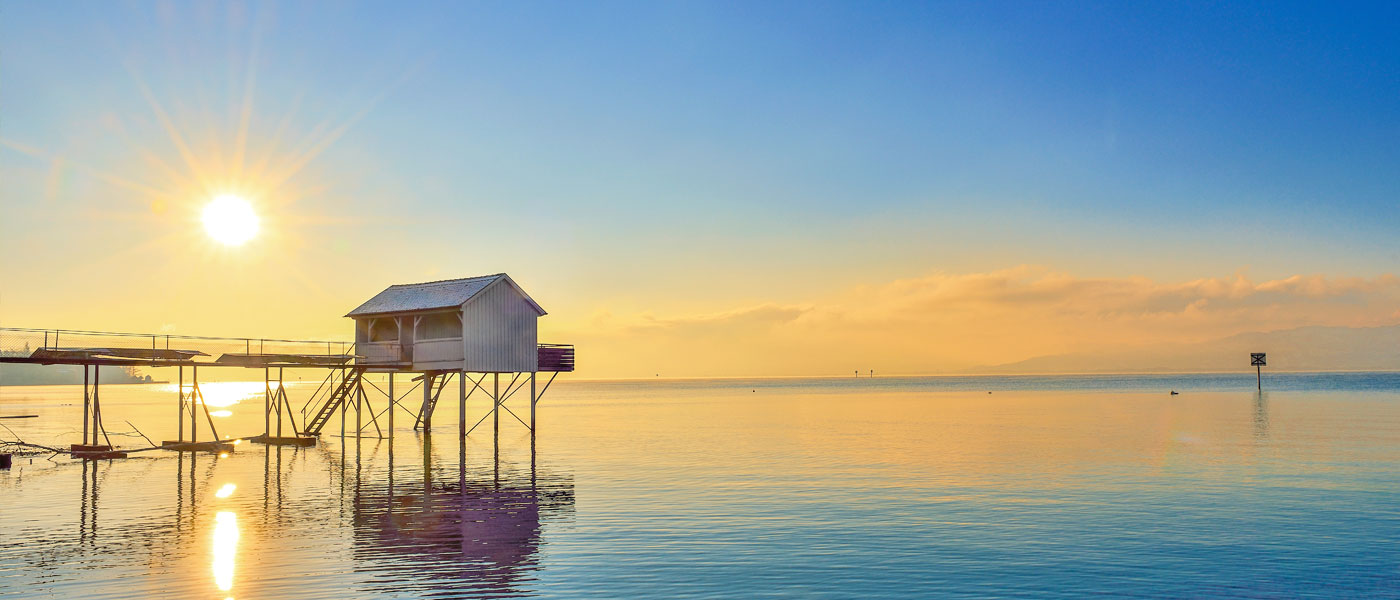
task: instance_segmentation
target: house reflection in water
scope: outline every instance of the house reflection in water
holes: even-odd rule
[[[499,459],[486,470],[459,468],[462,462],[445,466],[444,478],[436,475],[430,452],[424,452],[422,471],[416,471],[410,481],[403,481],[402,474],[363,483],[354,496],[354,563],[377,573],[386,590],[434,592],[454,594],[468,593],[493,596],[527,594],[533,571],[539,568],[538,554],[542,541],[542,523],[571,517],[574,504],[572,480],[537,473],[533,463],[528,471],[501,472]]]

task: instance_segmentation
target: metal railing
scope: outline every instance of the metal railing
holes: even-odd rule
[[[538,370],[548,372],[572,372],[575,368],[575,350],[573,344],[538,344]]]
[[[198,362],[209,363],[224,354],[277,354],[350,357],[355,359],[355,364],[412,363],[413,346],[392,342],[383,342],[359,344],[349,341],[325,340],[298,340],[267,338],[245,338],[143,333],[111,332],[85,330],[0,327],[0,356],[28,357],[37,349],[137,349],[198,351],[208,356]],[[538,370],[543,371],[570,372],[575,369],[575,350],[572,344],[538,344]],[[152,357],[151,363],[160,361]]]
[[[237,338],[158,333],[136,333],[62,329],[48,329],[0,327],[0,356],[26,356],[38,349],[76,349],[109,348],[167,350],[190,350],[202,352],[214,359],[223,354],[286,354],[350,356],[354,350],[354,342],[329,340],[295,340],[268,338]]]

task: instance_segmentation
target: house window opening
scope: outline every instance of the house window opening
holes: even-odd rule
[[[373,342],[397,342],[399,337],[399,330],[397,322],[392,319],[379,319],[372,322],[370,329],[369,341]]]
[[[437,313],[423,316],[418,325],[419,339],[439,339],[460,338],[462,334],[460,315],[456,313]]]

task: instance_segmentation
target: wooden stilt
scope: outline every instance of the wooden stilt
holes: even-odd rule
[[[92,435],[91,446],[99,446],[98,435],[101,421],[100,412],[100,366],[94,365],[93,382],[93,388],[92,393],[93,397],[92,424]]]
[[[282,371],[279,367],[279,380],[278,401],[275,408],[277,417],[276,433],[278,438],[283,438],[282,429],[283,418],[282,411],[283,404],[281,401],[281,385]]]
[[[197,427],[196,412],[194,404],[195,400],[195,395],[198,389],[197,371],[197,367],[192,367],[192,389],[189,398],[189,407],[190,429],[191,434],[190,443],[197,443]]]
[[[431,373],[425,372],[422,379],[423,395],[423,402],[420,411],[420,419],[422,423],[422,431],[429,432],[431,428],[432,406],[432,390],[433,378]]]
[[[88,365],[83,365],[84,372],[83,389],[83,439],[85,444],[88,439],[89,423],[88,423],[90,407],[88,371],[89,371]]]
[[[340,429],[340,433],[342,440],[342,445],[346,434],[346,413],[348,409],[348,401],[342,399],[340,409],[341,416]],[[342,382],[344,379],[346,371],[342,369]]]
[[[178,399],[178,415],[177,419],[178,427],[178,431],[177,440],[183,440],[184,426],[184,413],[185,409],[183,381],[183,366],[178,366],[178,373],[177,395]]]

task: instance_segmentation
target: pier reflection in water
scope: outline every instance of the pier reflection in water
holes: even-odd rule
[[[42,474],[49,487],[70,473],[78,488],[77,536],[51,541],[46,548],[35,547],[43,536],[15,528],[20,543],[0,541],[0,557],[12,558],[23,552],[27,560],[0,589],[0,597],[24,590],[26,596],[231,598],[400,596],[421,597],[475,595],[497,597],[524,594],[517,584],[532,580],[546,522],[571,517],[574,499],[571,479],[539,470],[529,434],[509,436],[517,445],[502,455],[499,438],[458,442],[456,435],[402,435],[392,444],[386,439],[329,439],[316,448],[241,446],[242,451],[223,458],[206,454],[113,462],[99,461],[59,465]],[[123,469],[113,497],[105,495],[103,481],[112,469]],[[145,484],[130,486],[134,474]],[[159,482],[173,482],[173,494]]]
[[[530,470],[501,474],[498,445],[488,468],[469,468],[465,444],[459,445],[459,456],[446,467],[456,469],[455,477],[442,477],[433,464],[433,436],[424,435],[421,479],[406,479],[393,468],[397,455],[389,451],[390,476],[383,479],[362,480],[357,462],[353,511],[355,531],[354,557],[357,566],[381,573],[371,586],[421,597],[442,593],[476,592],[486,596],[509,595],[539,567],[537,556],[541,542],[541,521],[571,514],[574,500],[572,484],[552,478],[542,482],[532,460]]]

